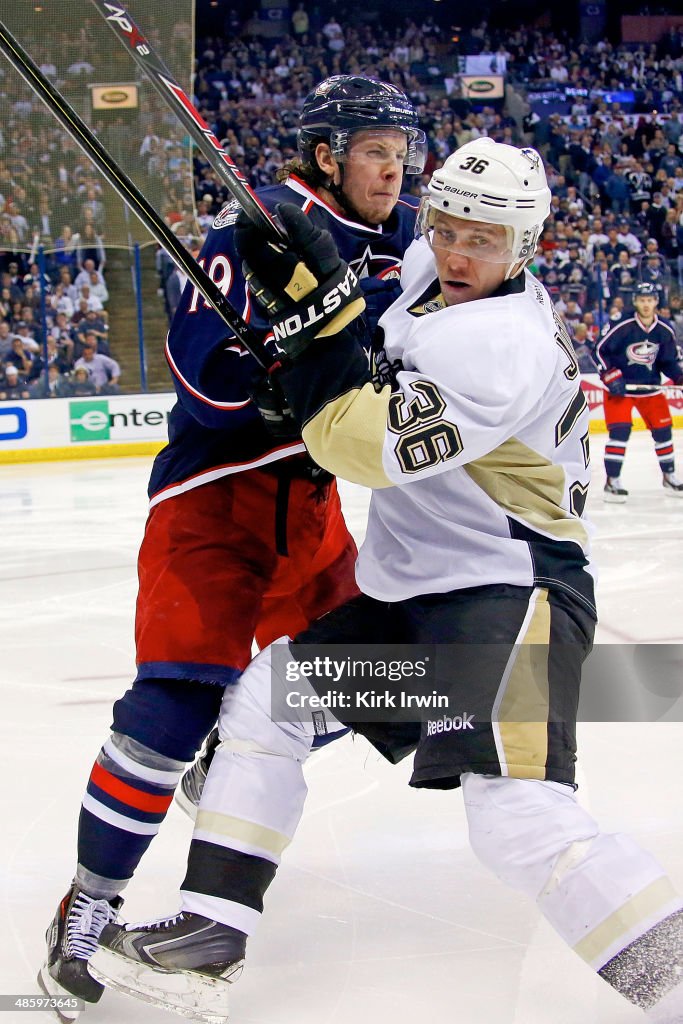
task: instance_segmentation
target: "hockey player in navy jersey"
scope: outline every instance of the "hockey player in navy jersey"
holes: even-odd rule
[[[249,661],[254,636],[261,647],[284,633],[293,633],[358,592],[353,572],[357,550],[344,522],[334,479],[311,461],[299,434],[248,353],[230,335],[221,319],[189,285],[185,290],[168,336],[167,355],[178,399],[170,417],[169,442],[154,462],[149,488],[150,510],[139,558],[139,591],[136,616],[137,679],[114,707],[112,731],[93,766],[79,818],[77,874],[48,931],[48,957],[38,979],[48,994],[70,993],[95,1003],[103,990],[86,969],[102,926],[117,915],[121,892],[163,821],[178,781],[217,719],[224,687],[234,682]],[[259,190],[260,199],[271,211],[280,202],[296,203],[312,224],[326,228],[361,282],[367,305],[364,315],[369,336],[396,289],[403,253],[413,238],[417,200],[400,193],[404,173],[421,173],[426,155],[425,138],[410,100],[395,87],[364,76],[342,75],[326,79],[305,99],[297,142],[301,160],[283,184]],[[206,271],[254,327],[269,328],[263,313],[251,299],[234,245],[235,203],[218,213],[199,258]]]
[[[113,986],[200,1020],[226,1020],[228,990],[262,909],[264,894],[301,815],[306,789],[302,766],[318,733],[351,726],[394,762],[415,750],[412,786],[462,791],[473,850],[486,868],[531,899],[568,945],[615,990],[661,1024],[683,1021],[683,901],[659,863],[627,835],[605,833],[575,799],[576,719],[582,663],[591,648],[596,617],[589,526],[582,514],[589,482],[588,413],[570,338],[544,287],[527,271],[551,203],[540,155],[481,138],[464,145],[434,174],[418,220],[424,236],[407,251],[401,275],[402,293],[380,320],[392,381],[374,379],[359,341],[358,320],[339,328],[339,283],[347,271],[324,232],[316,232],[295,207],[280,208],[293,249],[279,261],[262,234],[244,223],[237,231],[241,252],[272,295],[270,309],[275,339],[284,354],[280,380],[311,452],[320,465],[373,489],[366,538],[358,555],[357,578],[362,593],[290,641],[287,637],[258,654],[235,687],[226,688],[217,749],[204,788],[178,915],[160,921],[105,928],[92,967]],[[469,730],[445,729],[446,715],[431,711],[422,723],[361,719],[359,693],[369,682],[352,674],[337,686],[307,658],[315,654],[324,664],[327,644],[396,643],[432,644],[439,684],[451,710],[479,708]],[[319,287],[297,304],[287,294],[292,266],[303,257]],[[313,716],[295,711],[327,696]],[[450,644],[468,645],[466,656],[453,657]],[[357,301],[352,289],[340,305]],[[344,699],[330,704],[330,689]]]
[[[605,418],[609,433],[604,462],[607,479],[604,488],[604,501],[615,503],[626,502],[628,494],[621,481],[621,472],[632,427],[632,412],[635,408],[652,434],[666,495],[683,497],[683,485],[675,475],[672,420],[667,400],[661,389],[662,375],[683,386],[683,367],[678,358],[675,334],[670,324],[657,315],[658,293],[654,284],[645,282],[636,286],[633,296],[634,312],[607,331],[597,345],[595,354],[601,378],[606,388],[604,399]]]

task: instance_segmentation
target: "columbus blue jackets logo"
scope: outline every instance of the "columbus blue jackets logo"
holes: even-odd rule
[[[660,346],[656,343],[645,340],[643,340],[627,346],[626,351],[626,355],[628,363],[646,366],[652,368],[656,359]]]
[[[234,225],[241,210],[240,203],[236,200],[232,200],[223,207],[214,220],[212,227],[218,229]]]

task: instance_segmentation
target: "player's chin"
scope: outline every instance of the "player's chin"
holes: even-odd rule
[[[382,223],[388,219],[396,203],[397,197],[392,194],[380,194],[372,197],[368,202],[366,211],[363,211],[365,218],[368,222],[377,224]]]
[[[452,305],[468,301],[478,297],[473,287],[466,282],[457,280],[442,281],[441,290],[447,305]]]

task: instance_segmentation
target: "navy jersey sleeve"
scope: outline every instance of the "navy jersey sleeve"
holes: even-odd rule
[[[683,380],[683,366],[680,361],[679,354],[674,331],[669,322],[660,318],[661,332],[662,337],[655,365],[656,369],[679,385]]]
[[[184,290],[169,332],[166,352],[179,400],[184,408],[203,425],[216,428],[235,427],[258,415],[248,397],[251,382],[257,370],[256,362],[240,343],[230,329],[189,281]],[[250,301],[239,259],[234,249],[234,226],[239,210],[236,204],[230,204],[216,218],[198,258],[200,264],[242,317],[255,329],[264,333],[267,325],[259,318]]]
[[[259,415],[248,397],[250,388],[259,366],[237,339],[229,328],[192,285],[187,283],[169,332],[166,352],[180,403],[185,410],[204,426],[220,429],[236,429],[252,421]],[[281,185],[259,189],[259,197],[268,209],[274,210],[278,202],[297,202],[315,222],[331,231],[341,255],[355,270],[368,292],[367,328],[371,335],[380,316],[395,297],[403,254],[413,237],[417,202],[411,196],[401,196],[388,222],[379,229],[357,224],[334,213],[322,201],[313,201],[311,191]],[[269,327],[250,297],[234,245],[234,225],[240,208],[232,202],[220,212],[209,232],[198,261],[241,316],[264,337]]]

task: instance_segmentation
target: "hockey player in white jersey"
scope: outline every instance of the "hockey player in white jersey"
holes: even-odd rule
[[[420,217],[422,236],[408,251],[402,273],[403,294],[382,318],[386,355],[374,380],[346,312],[359,298],[353,282],[325,234],[309,227],[294,208],[279,209],[292,243],[284,252],[244,224],[239,242],[244,259],[257,269],[283,362],[281,381],[313,457],[332,472],[373,488],[367,535],[356,564],[361,596],[330,613],[292,641],[286,638],[263,651],[226,695],[219,747],[201,801],[179,916],[145,925],[107,926],[92,964],[103,980],[166,1007],[206,1020],[225,1014],[226,985],[258,920],[265,891],[299,819],[306,791],[302,768],[322,718],[274,721],[269,713],[273,687],[287,689],[286,675],[277,667],[278,644],[297,662],[306,644],[407,642],[468,645],[466,657],[442,665],[451,706],[464,707],[475,695],[488,711],[467,731],[439,729],[437,722],[361,722],[339,711],[339,718],[365,736],[392,762],[415,750],[412,786],[462,790],[473,851],[499,878],[536,900],[540,911],[577,954],[621,994],[661,1024],[683,1022],[683,901],[655,859],[624,834],[605,834],[575,799],[575,725],[582,663],[592,644],[595,618],[588,526],[583,516],[589,474],[588,419],[572,347],[544,289],[526,270],[549,210],[550,197],[540,156],[482,138],[463,146],[434,174]],[[304,262],[318,285],[297,303],[291,300]],[[233,942],[234,956],[217,963],[218,940]],[[329,688],[329,680],[310,677],[311,695]],[[326,727],[331,733],[342,725],[326,712]]]

